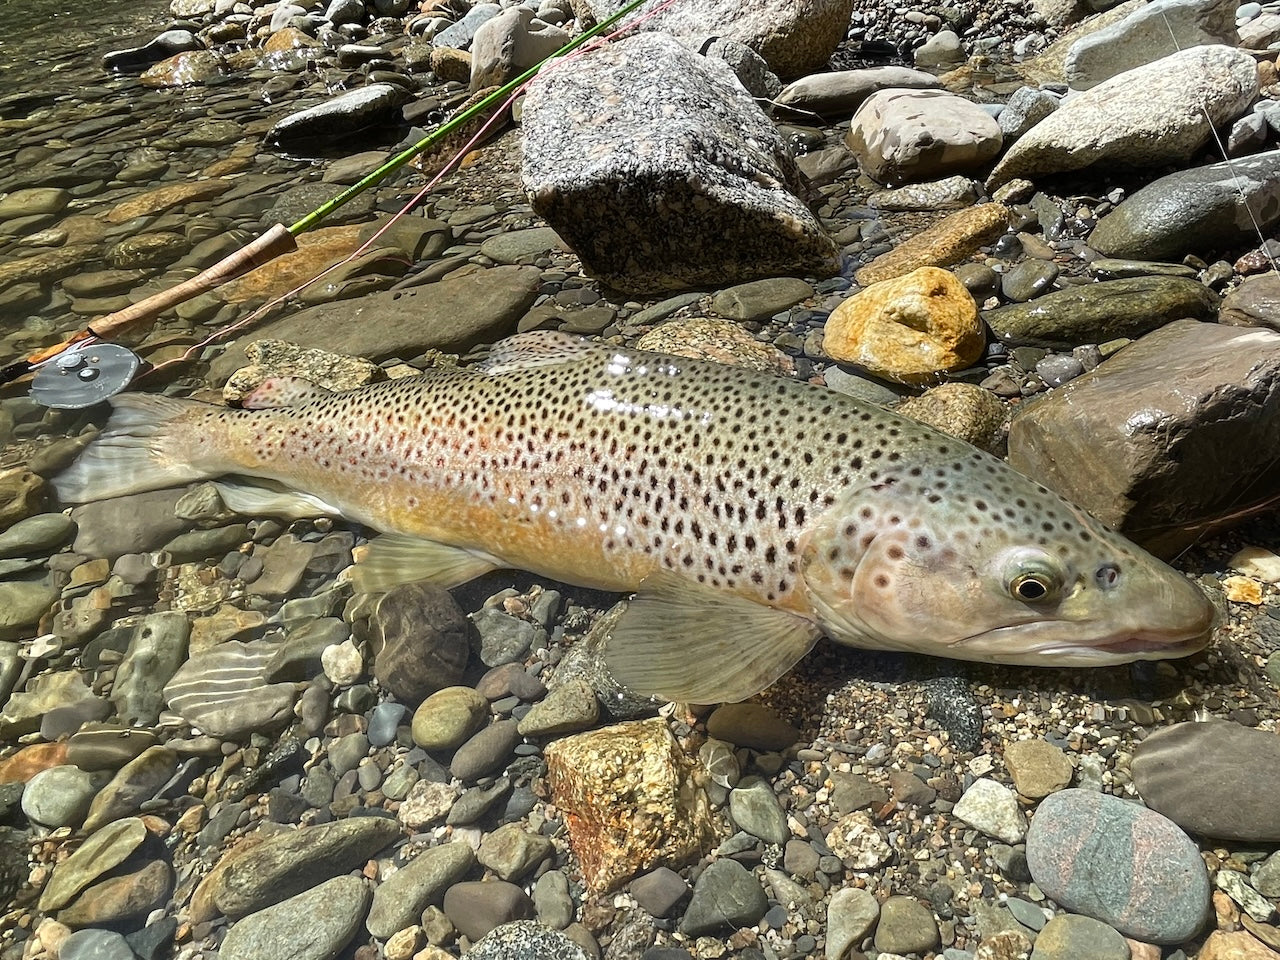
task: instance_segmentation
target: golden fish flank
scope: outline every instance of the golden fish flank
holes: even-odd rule
[[[120,396],[104,433],[54,482],[64,501],[77,502],[233,474],[219,485],[229,506],[245,513],[338,514],[385,532],[357,568],[357,587],[371,591],[421,577],[452,586],[499,566],[517,567],[577,585],[638,593],[607,646],[606,659],[620,681],[639,691],[695,702],[743,699],[768,686],[799,660],[822,633],[843,644],[995,662],[1058,665],[1101,664],[1187,655],[1206,645],[1214,618],[1213,608],[1195,584],[995,458],[917,423],[828,390],[731,367],[599,345],[552,333],[533,333],[504,340],[481,368],[441,371],[337,394],[297,381],[275,382],[248,398],[246,411],[140,394]]]

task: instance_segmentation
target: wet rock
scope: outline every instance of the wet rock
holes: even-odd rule
[[[1197,960],[1274,960],[1279,954],[1265,946],[1246,931],[1229,932],[1218,930],[1210,934],[1197,954]]]
[[[24,692],[12,694],[0,712],[0,737],[11,740],[39,729],[44,716],[54,710],[75,705],[88,700],[96,699],[78,670],[67,670],[43,674],[27,682]]]
[[[1063,914],[1052,918],[1036,938],[1032,960],[1074,960],[1079,957],[1089,957],[1094,960],[1129,960],[1130,950],[1123,937],[1108,925],[1088,917]]]
[[[729,794],[729,811],[734,823],[741,829],[772,844],[782,846],[790,836],[786,818],[770,783],[762,778],[753,776],[744,778]]]
[[[1240,43],[1235,23],[1236,4],[1229,0],[1154,0],[1150,4],[1135,11],[1117,23],[1082,38],[1073,44],[1064,63],[1065,76],[1072,90],[1085,90],[1128,70],[1143,66],[1176,51],[1201,45],[1220,44],[1233,47]]]
[[[1027,858],[1032,876],[1045,894],[1070,910],[1105,922],[1126,936],[1152,943],[1182,943],[1200,930],[1209,913],[1209,879],[1196,845],[1170,820],[1153,811],[1095,791],[1071,789],[1048,796],[1037,809],[1027,839]]]
[[[472,688],[461,686],[452,686],[436,692],[427,697],[414,713],[411,729],[414,741],[418,746],[431,751],[452,749],[459,746],[486,724],[489,716],[489,705],[487,700]]]
[[[1280,403],[1280,335],[1272,331],[1182,320],[1149,334],[1083,377],[1077,378],[1038,402],[1021,408],[1011,423],[1009,445],[1011,465],[1083,507],[1104,523],[1157,552],[1173,553],[1214,526],[1226,524],[1269,502],[1280,487],[1280,476],[1273,470],[1280,441],[1273,412]],[[1255,464],[1256,468],[1240,473],[1240,463]],[[1150,370],[1159,368],[1162,376],[1152,379]]]
[[[442,30],[434,37],[433,42],[437,47],[465,50],[470,46],[478,29],[486,22],[499,14],[502,8],[496,3],[477,3],[454,23]]]
[[[518,920],[500,925],[487,934],[468,951],[468,956],[475,960],[591,960],[585,950],[563,933],[548,929],[540,923],[530,920]]]
[[[469,872],[476,862],[475,855],[466,843],[453,842],[425,849],[406,865],[382,881],[375,889],[366,927],[373,936],[383,939],[417,922],[427,906],[440,904],[447,890]]]
[[[687,936],[697,937],[755,924],[768,910],[768,899],[758,880],[743,866],[733,859],[716,859],[702,872],[695,883],[689,905],[679,928]]]
[[[164,700],[164,687],[187,658],[191,627],[185,614],[172,611],[148,615],[134,627],[124,658],[119,665],[111,693],[112,702],[116,705],[119,717],[126,722],[150,725],[157,722]]]
[[[969,208],[958,211],[899,244],[892,250],[878,257],[870,264],[858,270],[855,276],[858,283],[864,286],[905,275],[922,266],[945,266],[966,259],[983,245],[992,241],[1006,230],[1009,220],[1009,210],[1001,203],[981,203]]]
[[[1043,740],[1020,740],[1006,745],[1004,756],[1015,786],[1021,795],[1033,799],[1039,799],[1065,788],[1070,784],[1074,772],[1070,761],[1058,746]]]
[[[71,510],[71,518],[77,523],[77,532],[73,547],[76,553],[89,557],[103,557],[112,561],[125,554],[142,553],[156,549],[184,530],[186,523],[175,516],[175,506],[184,491],[167,489],[83,504]]]
[[[879,182],[893,185],[930,180],[976,169],[998,155],[1002,144],[1002,133],[995,119],[979,106],[966,99],[944,91],[889,89],[872,94],[854,114],[845,142],[858,159],[862,171]]]
[[[973,363],[981,353],[985,342],[975,301],[959,280],[948,271],[933,267],[922,267],[902,277],[872,285],[842,302],[828,319],[823,339],[823,351],[836,360],[857,365],[877,376],[902,383],[920,383],[933,379],[940,372],[961,369]]]
[[[448,352],[463,352],[478,344],[492,342],[514,331],[517,322],[536,298],[541,272],[534,267],[500,266],[459,277],[397,291],[378,292],[357,299],[316,306],[263,325],[254,338],[282,339],[379,361],[395,357],[412,357],[433,349]]]
[[[452,783],[424,780],[417,780],[409,789],[397,812],[397,819],[410,831],[421,831],[446,819],[458,797],[458,789]]]
[[[203,85],[209,81],[222,76],[228,72],[227,62],[221,54],[206,50],[194,50],[178,53],[156,63],[142,72],[138,80],[145,88],[166,88]]]
[[[914,898],[902,896],[891,896],[881,905],[880,916],[875,935],[875,945],[878,950],[895,954],[917,953],[922,955],[934,949],[939,943],[939,936],[936,922],[931,911]]]
[[[679,874],[667,867],[660,867],[635,879],[630,885],[630,892],[640,906],[655,917],[664,918],[673,916],[677,908],[690,893],[691,889]]]
[[[544,700],[535,704],[519,722],[518,729],[523,736],[534,737],[556,736],[588,729],[596,725],[600,715],[600,707],[594,690],[584,679],[571,679],[555,687]]]
[[[901,210],[930,211],[972,206],[978,197],[975,181],[966,176],[957,175],[937,180],[911,184],[901,187],[873,192],[867,199],[868,205],[877,209],[893,211]]]
[[[849,0],[804,0],[800,3],[783,0],[755,0],[745,3],[728,0],[696,0],[646,20],[641,29],[659,31],[681,37],[715,36],[740,41],[760,54],[779,77],[793,77],[816,72],[824,66],[839,42],[844,39],[853,5]],[[599,21],[625,7],[624,0],[572,0],[573,9],[580,18],[587,15]]]
[[[477,28],[471,47],[471,65],[470,88],[473,92],[495,85],[501,85],[555,53],[570,39],[567,31],[536,19],[535,11],[526,7],[507,9],[486,21]]]
[[[454,776],[465,782],[471,782],[499,771],[510,761],[513,751],[521,739],[516,720],[499,720],[478,732],[458,749],[450,763],[450,770]]]
[[[133,760],[123,766],[94,798],[85,820],[84,827],[86,831],[92,832],[112,822],[135,813],[144,801],[152,798],[171,776],[178,762],[177,754],[169,748],[157,745],[149,748]]]
[[[522,660],[542,631],[540,627],[528,621],[512,616],[498,608],[484,608],[471,616],[475,629],[477,653],[482,663],[490,667]]]
[[[189,723],[207,733],[224,738],[234,738],[249,733],[277,727],[290,717],[298,691],[293,683],[267,683],[263,674],[277,652],[275,645],[265,641],[246,643],[230,640],[206,652],[193,656],[181,666],[164,688],[164,698],[169,707]]]
[[[1268,230],[1280,219],[1280,151],[1273,150],[1250,157],[1183,170],[1158,179],[1129,196],[1112,212],[1103,217],[1089,236],[1090,247],[1110,256],[1178,259],[1189,253],[1204,255],[1256,239],[1257,229]]]
[[[78,827],[83,820],[93,799],[104,779],[101,774],[95,775],[68,764],[53,767],[38,773],[28,781],[22,793],[21,805],[23,812],[32,822],[51,829],[62,827]]]
[[[241,919],[232,925],[219,949],[219,956],[228,960],[256,960],[261,957],[287,956],[301,960],[333,960],[355,936],[369,906],[371,894],[366,882],[361,877],[341,876],[326,881],[309,890]]]
[[[1252,843],[1280,843],[1280,811],[1273,799],[1280,790],[1280,736],[1227,721],[1214,720],[1201,723],[1180,722],[1157,731],[1136,746],[1132,766],[1134,782],[1147,805],[1189,831],[1203,836]],[[1248,776],[1239,776],[1242,770],[1250,771]]]
[[[1073,98],[1018,140],[1006,153],[987,180],[991,190],[1014,179],[1066,173],[1098,164],[1146,167],[1186,161],[1207,142],[1214,128],[1237,117],[1257,93],[1257,71],[1252,56],[1223,45],[1208,45],[1184,50],[1121,74]]]
[[[399,699],[410,704],[418,703],[437,690],[455,685],[460,681],[468,659],[471,624],[447,591],[426,583],[413,583],[393,588],[378,603],[370,623],[375,637],[373,675]]]
[[[1017,803],[1016,795],[1006,787],[993,780],[983,778],[975,781],[963,794],[954,809],[955,816],[981,832],[1011,844],[1020,842],[1026,834],[1026,823]]]
[[[554,230],[548,227],[535,227],[527,229],[505,231],[489,238],[482,243],[480,249],[480,254],[503,264],[527,263],[554,250],[564,250],[564,244]]]
[[[394,84],[374,83],[340,94],[321,104],[290,115],[275,123],[266,135],[265,143],[270,148],[288,151],[313,149],[319,145],[361,137],[369,138],[399,122],[399,108],[404,100],[404,92]]]
[[[281,384],[278,380],[268,383],[269,378],[299,378],[333,391],[354,389],[387,378],[383,369],[366,360],[304,347],[278,340],[257,340],[244,348],[251,365],[235,371],[223,388],[223,397],[228,403],[257,408],[275,405],[273,401]]]
[[[796,80],[785,87],[774,101],[776,105],[804,114],[816,114],[825,118],[842,118],[855,112],[869,96],[878,91],[891,88],[904,89],[920,89],[935,88],[940,84],[934,74],[897,66],[884,66],[863,69],[813,73]]]
[[[880,915],[880,905],[869,891],[858,887],[846,886],[835,891],[830,898],[827,911],[827,938],[825,960],[842,960],[850,949],[857,948],[874,927]]]
[[[51,912],[67,905],[100,877],[109,873],[135,853],[147,839],[146,827],[139,818],[127,818],[108,825],[90,835],[74,853],[56,867],[54,874],[42,892],[38,904],[41,911]]]
[[[766,751],[782,751],[795,744],[801,737],[800,731],[770,708],[759,703],[733,703],[719,705],[707,719],[708,736],[740,746]]]
[[[378,817],[360,817],[322,825],[304,827],[268,837],[255,844],[233,847],[197,890],[192,902],[193,916],[207,917],[214,908],[233,919],[256,912],[314,887],[316,883],[363,866],[366,861],[401,835],[396,821]]]
[[[145,750],[157,743],[156,735],[148,731],[118,725],[88,723],[81,726],[66,743],[66,755],[67,761],[86,771],[116,770],[142,754]]]
[[[988,390],[966,383],[946,383],[930,389],[918,398],[908,397],[895,407],[895,412],[916,420],[987,451],[999,455],[1003,452],[1007,411],[1004,405]]]
[[[664,323],[645,334],[636,342],[636,348],[695,359],[735,365],[762,372],[770,372],[782,376],[789,376],[794,373],[794,364],[790,357],[770,344],[758,341],[738,323],[713,318],[696,317],[674,319]]]
[[[13,580],[0,583],[0,640],[28,639],[34,636],[40,620],[58,600],[60,592],[57,586],[41,580]]]
[[[202,49],[201,41],[189,31],[177,29],[164,31],[145,44],[136,47],[114,50],[103,55],[102,62],[104,68],[108,70],[126,72],[141,70],[150,65],[173,56],[179,53]]]
[[[1280,330],[1280,274],[1267,273],[1245,278],[1223,298],[1217,322],[1235,326],[1257,326]]]
[[[876,868],[887,862],[894,853],[881,831],[866,813],[855,812],[842,816],[828,834],[827,842],[833,854],[841,859],[849,869],[864,871]]]
[[[690,767],[661,718],[625,723],[557,740],[546,748],[547,778],[555,804],[568,814],[570,843],[590,889],[600,892],[615,889],[636,874],[657,865],[680,865],[701,855],[712,837],[708,799],[691,775]]]
[[[534,208],[579,255],[587,269],[611,285],[630,292],[651,292],[746,281],[776,274],[833,273],[836,247],[797,194],[803,190],[798,170],[775,129],[722,62],[701,58],[670,37],[642,33],[564,68],[542,74],[529,88],[523,112],[524,146],[523,182]],[[680,85],[656,85],[649,82],[655,70],[683,77]]]
[[[46,500],[45,484],[42,476],[20,467],[12,470],[0,471],[0,525],[9,526],[40,512]],[[0,277],[0,290],[6,285]]]
[[[506,823],[484,837],[475,857],[480,863],[503,880],[512,881],[524,880],[527,874],[545,860],[554,855],[554,848],[549,838],[528,832],[520,823]]]
[[[72,904],[57,913],[58,921],[73,928],[122,924],[127,921],[139,919],[166,902],[173,887],[174,878],[172,868],[165,861],[155,860],[131,872],[108,877],[83,890]]]
[[[73,932],[64,939],[58,949],[59,960],[137,960],[136,956],[123,935],[114,931],[95,929],[86,929]]]
[[[454,884],[445,892],[443,907],[445,913],[458,931],[474,941],[478,941],[496,927],[518,920],[531,920],[535,915],[535,905],[519,886],[500,880],[492,881],[471,881]]]
[[[814,295],[813,288],[807,283],[796,278],[783,277],[765,279],[731,287],[718,293],[712,300],[712,311],[731,319],[750,322],[763,321]]]
[[[985,312],[982,316],[997,337],[1007,343],[1055,349],[1068,348],[1084,343],[1100,343],[1121,338],[1135,338],[1181,318],[1209,320],[1215,316],[1218,299],[1214,293],[1198,281],[1175,277],[1142,276],[1076,286],[1044,295],[1029,303],[1012,305]]]

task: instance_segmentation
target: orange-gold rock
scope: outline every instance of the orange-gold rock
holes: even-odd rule
[[[677,867],[704,854],[712,838],[709,802],[691,762],[682,754],[661,717],[619,724],[554,741],[546,748],[547,776],[554,803],[565,812],[571,846],[578,859],[587,884],[595,894],[615,889],[641,871],[660,865]]]

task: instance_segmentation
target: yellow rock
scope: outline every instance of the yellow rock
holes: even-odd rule
[[[1260,547],[1246,546],[1236,553],[1229,562],[1230,568],[1243,575],[1268,583],[1280,583],[1280,557],[1271,551]]]
[[[222,287],[218,293],[226,302],[239,303],[259,298],[269,300],[287,293],[318,274],[327,267],[352,253],[360,244],[360,224],[318,229],[297,237],[297,250],[277,258]]]
[[[874,284],[840,304],[827,321],[822,348],[832,359],[860,366],[876,376],[908,384],[928,383],[940,372],[965,368],[977,360],[985,345],[976,302],[956,276],[938,267],[922,267],[902,277]]]
[[[441,81],[452,81],[464,83],[469,83],[471,75],[471,57],[470,53],[446,47],[436,47],[432,52],[430,60],[431,69]]]
[[[1253,605],[1261,605],[1263,600],[1261,583],[1251,578],[1243,576],[1232,576],[1223,581],[1223,585],[1227,599],[1234,602],[1247,603]]]
[[[642,871],[661,865],[676,867],[702,856],[713,837],[708,799],[693,770],[661,718],[623,723],[557,740],[546,746],[547,778],[554,802],[565,814],[571,847],[578,859],[587,887],[596,894],[612,891]]]
[[[320,43],[306,34],[294,27],[285,27],[272,35],[263,46],[263,51],[267,53],[278,53],[299,48],[320,46]]]
[[[1219,930],[1212,933],[1206,941],[1197,956],[1197,960],[1280,960],[1280,954],[1270,949],[1261,942],[1245,931],[1229,932]]]
[[[972,255],[980,246],[995,239],[1008,227],[1009,211],[1002,203],[984,203],[954,213],[874,260],[871,264],[857,271],[856,281],[865,286],[904,275],[922,266],[941,266],[958,262]]]
[[[120,203],[107,213],[106,219],[110,224],[121,224],[138,217],[158,214],[194,201],[211,199],[231,188],[231,181],[218,179],[180,183],[158,188]]]

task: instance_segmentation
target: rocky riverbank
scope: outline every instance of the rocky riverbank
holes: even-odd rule
[[[476,358],[513,331],[555,329],[807,379],[905,412],[995,452],[1174,561],[1224,607],[1216,644],[1190,659],[1088,671],[992,667],[820,646],[796,670],[748,705],[660,707],[609,686],[595,659],[620,599],[508,571],[448,592],[417,583],[377,596],[354,593],[349,571],[370,532],[339,521],[235,516],[207,484],[60,509],[48,485],[105,414],[49,411],[13,391],[0,400],[0,848],[3,960],[339,958],[871,958],[1265,960],[1280,956],[1280,558],[1280,528],[1269,510],[1280,485],[1280,340],[1271,228],[1280,215],[1275,5],[1197,2],[980,4],[732,4],[679,0],[652,31],[555,68],[515,104],[514,114],[409,216],[390,221],[464,137],[348,204],[278,261],[172,311],[132,341],[152,364],[195,353],[138,388],[237,401],[271,373],[300,374],[338,389]],[[618,4],[553,0],[521,6],[388,0],[256,4],[176,0],[151,34],[0,100],[0,365],[208,266],[273,224],[294,222],[484,89],[508,79]],[[201,342],[337,262],[339,266],[226,347]]]

